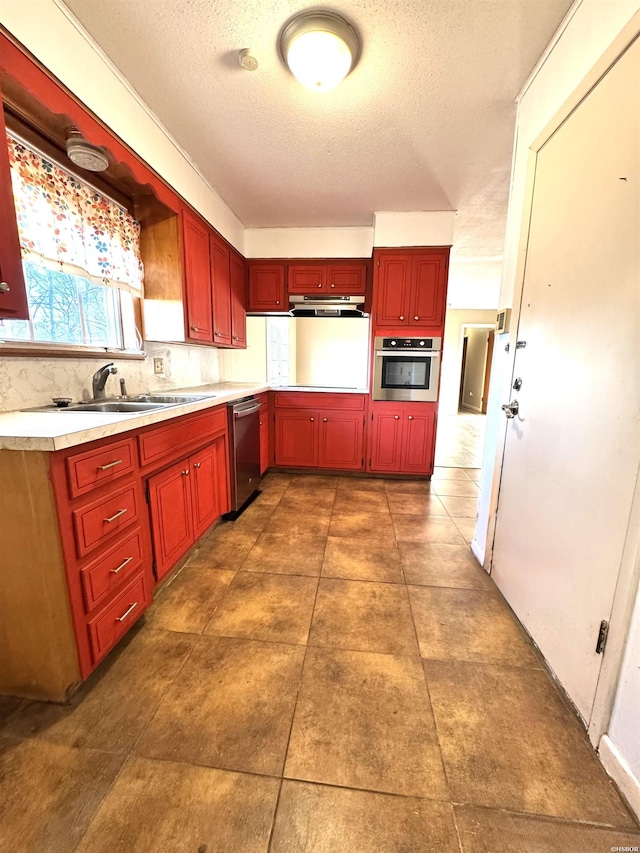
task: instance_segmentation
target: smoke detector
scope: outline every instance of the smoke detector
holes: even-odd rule
[[[249,71],[255,71],[258,67],[259,64],[257,58],[251,54],[250,49],[246,48],[239,51],[239,63],[242,68]]]
[[[93,145],[85,140],[77,129],[72,129],[67,137],[66,146],[67,155],[73,164],[85,170],[96,172],[101,172],[106,170],[109,165],[109,161],[103,149]]]

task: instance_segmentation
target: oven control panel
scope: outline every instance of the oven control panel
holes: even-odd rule
[[[382,351],[405,350],[437,350],[441,349],[441,338],[376,338],[375,344],[375,348]]]

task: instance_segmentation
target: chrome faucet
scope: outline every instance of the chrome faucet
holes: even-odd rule
[[[117,369],[112,362],[105,365],[95,372],[92,381],[93,399],[100,399],[105,397],[105,385],[109,375],[117,373]]]

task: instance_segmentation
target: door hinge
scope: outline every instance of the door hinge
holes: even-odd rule
[[[520,340],[516,342],[516,349],[522,349],[526,348],[527,344],[528,343],[524,340]]]
[[[596,654],[603,654],[604,652],[607,640],[609,625],[608,621],[602,620],[600,624],[596,648],[595,650]]]

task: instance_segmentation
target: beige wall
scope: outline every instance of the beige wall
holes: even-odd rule
[[[439,401],[439,414],[443,416],[456,414],[458,408],[464,327],[470,325],[491,325],[495,323],[496,312],[492,310],[472,310],[448,309],[446,313]]]
[[[487,350],[488,330],[484,328],[465,328],[464,335],[467,339],[467,353],[463,386],[462,407],[478,413],[482,411],[482,399],[485,371]]]
[[[247,317],[247,350],[219,350],[220,375],[221,381],[250,382],[267,382],[266,317]]]
[[[296,356],[297,378],[297,385],[317,385],[331,387],[366,388],[369,345],[369,320],[362,318],[296,318],[297,334]]]

